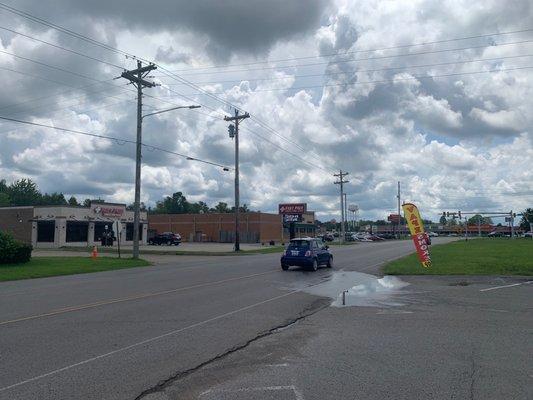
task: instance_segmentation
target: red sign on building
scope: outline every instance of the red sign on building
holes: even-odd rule
[[[305,203],[288,203],[284,204],[279,204],[279,214],[302,214],[306,212],[307,210],[307,204]]]
[[[125,206],[115,205],[110,205],[101,203],[103,204],[96,204],[90,205],[94,213],[103,217],[120,218],[124,214],[125,210]]]
[[[398,223],[400,220],[400,216],[397,214],[390,214],[387,219],[389,222]]]

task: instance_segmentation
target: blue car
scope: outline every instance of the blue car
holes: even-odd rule
[[[287,248],[284,252],[281,258],[281,266],[283,270],[288,270],[290,266],[297,266],[311,269],[311,270],[316,271],[321,264],[329,268],[333,268],[333,256],[329,251],[329,247],[323,243],[321,239],[311,238],[298,238],[291,240]]]

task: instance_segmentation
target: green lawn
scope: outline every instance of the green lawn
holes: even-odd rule
[[[131,258],[121,258],[99,257],[95,259],[88,257],[33,257],[30,262],[23,264],[16,264],[0,265],[0,281],[5,281],[36,278],[84,273],[147,266],[151,263],[141,259],[135,260]]]
[[[466,241],[460,241],[431,246],[431,252],[432,266],[427,269],[422,267],[415,253],[386,264],[383,269],[384,273],[394,275],[533,275],[533,241],[529,239],[515,239],[515,240],[496,238],[492,239],[477,239]]]

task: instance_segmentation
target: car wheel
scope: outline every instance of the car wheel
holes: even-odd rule
[[[172,245],[172,242],[171,241],[167,241],[167,245],[170,246]]]
[[[153,245],[153,241],[151,240],[149,241],[148,242],[149,245]]]
[[[289,267],[288,265],[284,265],[282,264],[281,266],[282,270],[286,271],[290,268]]]
[[[334,257],[330,256],[327,263],[327,268],[332,268],[333,266],[333,258]]]
[[[314,259],[313,262],[312,267],[312,271],[317,271],[318,269],[318,263],[316,259]]]

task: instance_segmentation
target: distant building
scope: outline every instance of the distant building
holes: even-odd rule
[[[207,213],[203,214],[149,214],[148,219],[149,231],[150,235],[166,232],[180,233],[183,241],[194,242],[219,242],[232,243],[235,239],[235,215],[231,213]],[[271,241],[282,242],[282,225],[280,215],[258,212],[244,212],[240,214],[240,242],[245,243],[266,243]]]
[[[316,237],[317,227],[314,211],[307,211],[301,215],[301,221],[289,223],[289,222],[284,223],[283,236],[285,241],[288,241],[291,236],[290,231],[292,225],[294,230],[293,237]]]
[[[113,232],[116,238],[120,236],[121,244],[128,245],[133,244],[133,211],[128,211],[125,204],[94,202],[89,207],[71,206],[38,206],[0,207],[0,231],[10,232],[16,239],[31,244],[36,248],[55,248],[73,246],[92,246],[101,242],[101,238],[104,234]],[[141,212],[141,244],[147,244],[147,219],[146,212]]]

